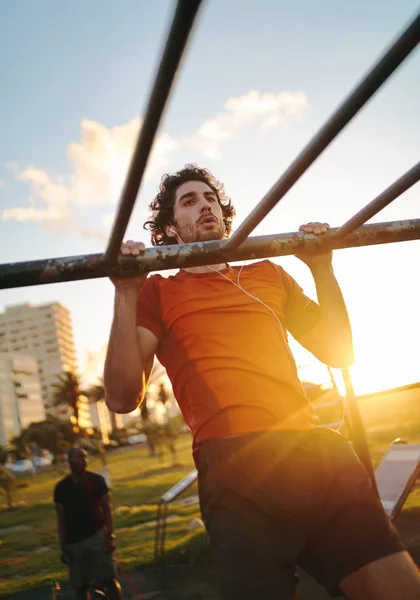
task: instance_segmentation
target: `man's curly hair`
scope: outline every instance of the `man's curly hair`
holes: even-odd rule
[[[232,221],[235,215],[235,210],[221,183],[205,168],[200,168],[192,164],[186,164],[183,169],[172,174],[166,174],[162,177],[158,193],[154,200],[150,204],[149,208],[152,212],[152,216],[144,225],[144,229],[150,229],[151,233],[151,241],[154,246],[168,245],[178,243],[175,239],[167,235],[165,231],[165,226],[174,223],[174,213],[173,209],[175,200],[176,191],[181,184],[190,181],[200,181],[205,183],[215,192],[222,210],[223,219],[225,227],[225,237],[228,237],[232,228]]]

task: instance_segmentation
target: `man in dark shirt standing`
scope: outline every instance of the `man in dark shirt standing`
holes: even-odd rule
[[[100,475],[86,470],[87,464],[87,453],[80,448],[72,448],[68,454],[68,461],[72,472],[57,483],[54,492],[54,500],[56,505],[58,530],[62,560],[68,565],[71,584],[79,600],[86,600],[90,599],[88,587],[93,580],[106,587],[111,600],[122,600],[122,594],[113,557],[115,546],[115,537],[113,533],[113,521],[111,511],[109,490],[104,478]]]

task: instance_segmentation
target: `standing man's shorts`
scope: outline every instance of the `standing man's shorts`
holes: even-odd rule
[[[78,542],[66,544],[66,549],[69,555],[70,560],[69,569],[69,575],[71,584],[74,589],[80,589],[94,582],[102,583],[113,579],[117,579],[117,569],[112,554],[106,552],[105,545],[105,531],[102,529],[90,537]]]
[[[200,502],[204,521],[208,532],[215,562],[219,570],[224,596],[230,600],[288,600],[294,598],[296,583],[295,568],[297,563],[333,594],[345,577],[373,561],[405,549],[373,489],[366,471],[344,438],[332,430],[318,428],[307,432],[278,431],[244,435],[206,441],[200,444],[198,461]]]

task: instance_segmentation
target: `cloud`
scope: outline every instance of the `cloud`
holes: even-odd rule
[[[68,148],[68,154],[73,173],[71,184],[72,200],[74,204],[86,206],[101,205],[114,205],[121,192],[134,148],[142,122],[138,119],[133,119],[127,123],[110,129],[96,122],[86,120],[82,121],[82,138],[80,142],[70,144]],[[164,132],[158,135],[151,154],[145,174],[145,181],[149,180],[159,171],[169,165],[169,155],[177,149],[179,142]]]
[[[88,239],[104,240],[114,217],[115,208],[123,186],[142,121],[136,118],[124,124],[109,128],[97,122],[85,119],[81,123],[80,139],[69,144],[67,148],[69,175],[64,177],[32,165],[20,170],[16,163],[10,162],[5,165],[13,173],[15,178],[29,187],[28,206],[8,208],[0,212],[0,219],[41,223],[51,231],[57,230],[62,234],[78,234]],[[223,112],[205,121],[196,132],[184,138],[177,139],[165,132],[157,136],[147,167],[144,180],[148,181],[164,171],[169,166],[172,155],[181,148],[194,148],[210,159],[218,160],[222,157],[222,145],[236,138],[251,127],[263,132],[277,127],[287,118],[296,118],[303,114],[307,106],[307,96],[302,92],[285,91],[277,93],[265,93],[253,90],[241,96],[229,98],[225,103]],[[83,226],[84,221],[90,212],[100,210],[100,215],[95,214],[96,221],[100,223],[102,230],[94,231]]]
[[[255,89],[240,97],[228,99],[225,104],[226,111],[204,122],[195,135],[188,139],[189,145],[198,149],[208,158],[218,160],[222,157],[220,147],[224,143],[238,137],[241,132],[255,125],[261,132],[278,126],[288,117],[300,116],[306,109],[308,104],[306,95],[302,92],[293,92],[287,91],[276,93],[262,93]]]
[[[13,171],[17,180],[26,183],[29,187],[28,206],[4,209],[0,214],[2,220],[28,221],[41,223],[51,230],[56,229],[63,233],[77,233],[86,238],[104,241],[108,238],[105,232],[88,230],[80,225],[81,210],[115,205],[120,195],[141,123],[140,119],[133,119],[127,123],[110,129],[99,123],[87,120],[81,122],[81,141],[69,143],[67,152],[70,169],[70,176],[66,178],[52,174],[47,171],[31,165],[21,171],[15,163],[8,163],[6,167]],[[154,145],[145,174],[146,182],[169,163],[169,155],[176,150],[178,142],[168,134],[164,133],[158,136]]]

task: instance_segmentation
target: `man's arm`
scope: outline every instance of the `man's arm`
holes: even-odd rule
[[[65,528],[65,508],[63,504],[55,503],[57,518],[57,529],[58,533],[61,552],[64,553],[65,551],[65,537],[66,533]]]
[[[100,496],[99,501],[100,502],[104,517],[106,533],[108,539],[111,539],[114,534],[114,526],[112,513],[111,506],[111,502],[110,493],[108,492]]]
[[[104,372],[105,398],[107,407],[112,411],[118,413],[128,413],[134,410],[143,397],[153,364],[154,356],[159,341],[156,335],[142,327],[137,327],[136,320],[136,310],[139,291],[146,278],[145,274],[129,278],[111,280],[115,287],[114,316],[108,346]],[[140,243],[128,242],[122,246],[122,254],[137,256],[144,250],[144,245]]]
[[[317,324],[298,339],[301,344],[315,355],[318,359],[332,367],[339,368],[347,368],[354,362],[354,353],[351,327],[345,302],[338,283],[335,277],[332,265],[332,251],[324,254],[304,255],[298,256],[310,269],[315,282],[320,313]],[[311,223],[300,228],[304,232],[319,235],[329,230],[328,224]]]
[[[320,317],[316,325],[299,339],[300,343],[314,354],[318,359],[334,368],[347,368],[353,363],[354,355],[351,327],[345,303],[331,264],[319,265],[315,268],[310,269],[314,278],[320,310]]]

